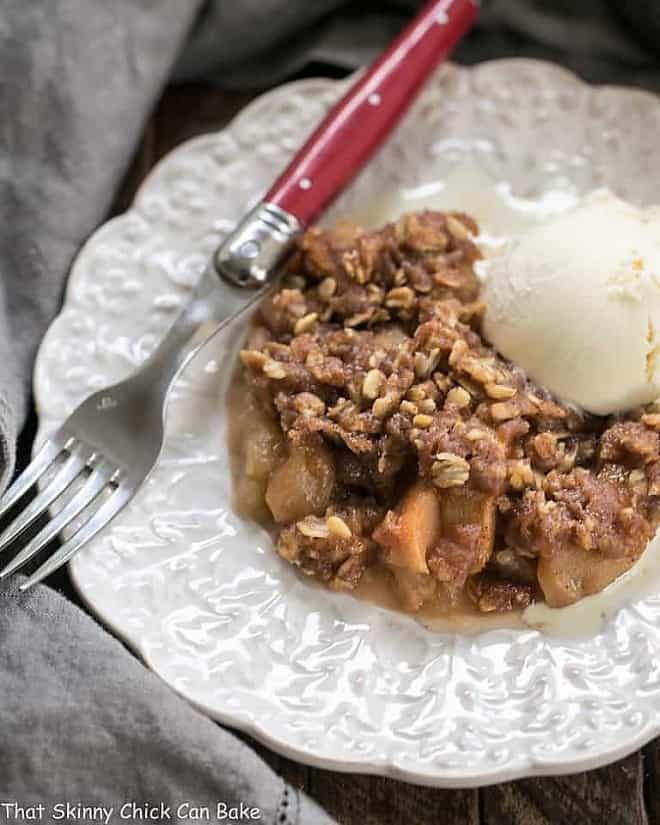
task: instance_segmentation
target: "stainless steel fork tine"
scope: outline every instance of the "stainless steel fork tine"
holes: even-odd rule
[[[51,556],[44,563],[36,572],[19,586],[23,592],[53,573],[68,561],[104,527],[108,524],[121,509],[129,502],[133,495],[130,487],[119,486],[104,502],[90,519],[64,544]]]
[[[29,465],[5,492],[0,499],[0,517],[6,513],[39,479],[62,451],[62,447],[58,446],[55,442],[48,440],[43,446]]]
[[[66,460],[54,477],[6,529],[0,536],[0,553],[24,530],[32,524],[40,515],[44,513],[60,494],[66,490],[87,464],[87,456],[76,450]]]
[[[25,565],[56,537],[74,518],[88,506],[111,480],[114,469],[107,463],[103,462],[94,469],[87,480],[81,488],[69,501],[31,541],[13,558],[11,562],[0,571],[0,580],[4,579]]]

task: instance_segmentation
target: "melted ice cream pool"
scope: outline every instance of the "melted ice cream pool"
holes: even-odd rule
[[[356,214],[344,214],[347,218],[368,228],[375,228],[406,213],[427,209],[464,211],[476,219],[480,227],[478,242],[486,259],[510,242],[517,234],[538,223],[575,207],[581,199],[577,192],[571,189],[546,191],[534,199],[516,197],[508,184],[495,182],[475,164],[465,164],[455,169],[445,180],[432,181],[423,185],[384,193]],[[524,623],[549,635],[566,638],[586,637],[598,633],[610,617],[626,604],[660,593],[660,533],[649,545],[635,565],[601,592],[584,598],[575,604],[564,608],[551,608],[543,603],[535,603],[524,611],[521,618]],[[484,622],[484,626],[469,628],[473,632],[495,628]],[[483,276],[484,268],[476,273]]]
[[[444,180],[433,181],[417,186],[383,193],[366,205],[360,207],[359,213],[342,212],[342,216],[369,229],[379,227],[407,212],[421,211],[425,209],[463,211],[475,218],[480,226],[479,246],[487,257],[507,244],[514,236],[537,223],[571,209],[579,202],[579,194],[570,190],[553,190],[542,193],[535,199],[517,197],[506,182],[495,183],[477,164],[466,163],[459,166]]]

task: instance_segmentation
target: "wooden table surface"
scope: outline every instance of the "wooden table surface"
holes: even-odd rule
[[[260,745],[252,743],[267,761],[292,784],[305,790],[344,825],[518,825],[580,825],[587,823],[608,825],[660,825],[660,739],[644,749],[609,767],[572,776],[522,780],[474,790],[434,790],[382,778],[338,773],[307,767],[278,756]],[[220,129],[253,95],[226,92],[204,85],[187,84],[168,88],[153,113],[117,198],[116,211],[123,211],[130,203],[136,187],[156,161],[171,149],[188,138]]]

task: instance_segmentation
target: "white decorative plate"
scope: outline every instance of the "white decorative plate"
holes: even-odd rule
[[[593,767],[625,755],[660,732],[660,598],[648,598],[621,609],[598,636],[582,641],[558,641],[533,630],[500,630],[474,637],[433,634],[407,618],[310,585],[273,553],[268,535],[232,514],[222,395],[230,367],[229,345],[217,340],[179,384],[169,420],[167,445],[160,465],[129,507],[72,565],[73,579],[89,606],[169,684],[212,717],[244,730],[291,758],[333,769],[384,774],[434,786],[471,786],[525,775],[570,772]],[[84,247],[72,270],[64,308],[43,341],[36,368],[35,387],[43,438],[87,393],[128,374],[151,350],[176,313],[221,237],[259,196],[344,85],[330,80],[307,80],[280,87],[253,102],[224,131],[190,141],[165,158],[146,180],[129,212],[103,226]],[[391,141],[334,210],[354,214],[378,193],[444,176],[466,159],[479,165],[492,179],[522,198],[562,191],[568,198],[603,184],[641,204],[656,198],[660,151],[660,105],[655,97],[638,91],[590,88],[556,66],[525,60],[505,60],[466,69],[447,66],[437,74]],[[240,329],[229,334],[235,345]]]

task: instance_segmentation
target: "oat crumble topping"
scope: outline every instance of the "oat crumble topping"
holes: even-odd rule
[[[412,611],[432,602],[450,606],[465,595],[482,612],[517,610],[542,597],[552,606],[566,605],[603,587],[636,561],[658,526],[660,486],[660,413],[651,407],[609,420],[586,415],[558,402],[488,346],[479,332],[483,309],[473,265],[481,254],[472,239],[478,231],[474,220],[462,213],[426,212],[408,215],[374,233],[346,223],[333,230],[308,229],[288,262],[279,288],[260,306],[241,357],[249,392],[251,437],[247,439],[239,494],[255,516],[271,515],[279,527],[279,555],[338,590],[353,590],[370,565],[385,566],[404,606]]]

